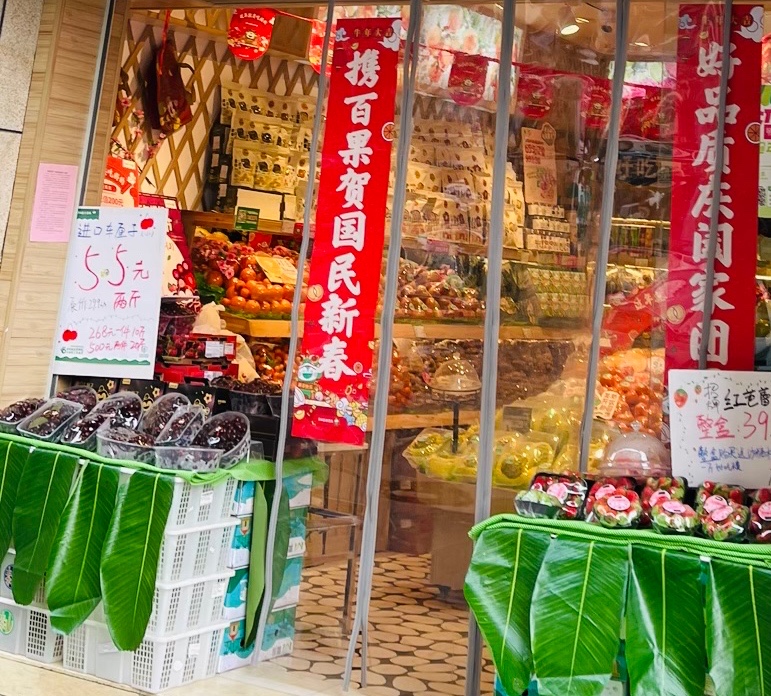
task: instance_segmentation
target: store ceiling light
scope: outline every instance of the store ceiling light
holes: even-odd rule
[[[568,5],[563,5],[559,13],[559,31],[561,35],[566,36],[572,35],[576,33],[581,29],[577,22],[573,12]]]

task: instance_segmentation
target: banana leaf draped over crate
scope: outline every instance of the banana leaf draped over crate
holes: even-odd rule
[[[631,696],[704,696],[706,673],[710,676],[716,696],[771,696],[771,547],[759,544],[733,544],[689,537],[666,536],[643,530],[611,530],[581,522],[530,519],[502,514],[473,527],[474,550],[464,592],[492,655],[501,685],[507,696],[521,696],[534,681],[540,696],[600,696],[610,679],[623,632]]]
[[[102,601],[106,623],[115,646],[122,650],[135,650],[142,643],[152,611],[159,559],[167,520],[172,505],[175,475],[194,485],[215,485],[230,477],[237,480],[263,482],[267,488],[276,477],[273,463],[266,461],[245,461],[230,469],[206,473],[161,470],[138,462],[113,461],[79,449],[5,434],[0,435],[0,560],[13,546],[15,553],[11,586],[15,602],[25,606],[34,602],[45,577],[45,596],[53,629],[67,636],[80,626]],[[322,477],[326,468],[316,459],[285,461],[285,475],[309,472]],[[258,546],[251,561],[255,576],[264,578],[264,544],[260,534],[254,534]],[[265,584],[256,581],[250,589],[250,604],[257,614]],[[275,555],[272,574],[283,574],[287,553]],[[121,483],[121,470],[133,470],[126,483]],[[259,511],[267,512],[264,496],[255,504]],[[277,523],[288,528],[288,519]],[[267,530],[267,517],[260,524]]]

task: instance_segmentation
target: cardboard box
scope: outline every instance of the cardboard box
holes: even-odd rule
[[[238,516],[249,515],[253,514],[256,489],[256,481],[240,481],[237,485],[231,510],[231,514]]]
[[[262,645],[257,657],[257,661],[264,661],[292,653],[294,646],[296,607],[291,607],[286,609],[271,612],[267,621]]]
[[[290,532],[289,545],[287,555],[288,558],[292,558],[305,555],[306,549],[307,521],[308,508],[297,508],[290,511]]]
[[[247,648],[242,647],[242,643],[246,636],[246,621],[244,619],[234,621],[225,630],[218,664],[217,673],[221,673],[249,665],[251,661],[254,650],[254,645]]]
[[[289,509],[306,508],[310,506],[311,498],[311,491],[313,484],[313,475],[310,473],[292,477],[285,477],[284,484],[289,500]]]
[[[249,566],[252,535],[252,515],[247,515],[239,517],[239,525],[235,528],[229,556],[228,565],[231,568],[240,568]]]
[[[246,618],[246,610],[247,592],[249,572],[248,568],[236,569],[235,574],[229,580],[224,600],[224,614],[223,618],[233,621]]]
[[[300,587],[302,579],[303,556],[295,556],[297,557],[287,559],[283,577],[274,604],[274,610],[284,609],[290,607],[295,606],[299,603]]]

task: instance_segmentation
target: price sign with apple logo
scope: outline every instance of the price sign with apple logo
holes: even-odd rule
[[[162,208],[101,208],[79,208],[75,229],[70,241],[54,353],[54,372],[58,374],[145,379],[153,376],[161,294],[168,211]]]

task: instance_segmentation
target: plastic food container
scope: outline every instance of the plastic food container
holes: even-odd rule
[[[539,471],[534,477],[530,486],[530,491],[542,491],[554,496],[561,504],[561,513],[557,517],[567,519],[580,519],[587,492],[587,483],[582,477],[572,474],[564,474],[558,475]]]
[[[668,499],[652,507],[650,514],[654,531],[665,534],[693,535],[698,525],[698,517],[695,511],[689,505],[683,504],[680,500]]]
[[[17,429],[20,434],[30,437],[51,442],[57,442],[60,436],[67,428],[82,413],[82,405],[78,403],[59,398],[55,398],[48,401],[31,415],[20,422]]]
[[[155,439],[157,439],[166,426],[173,418],[180,408],[191,405],[189,399],[183,394],[175,392],[163,395],[154,402],[143,416],[139,426],[140,431],[146,433]]]
[[[635,486],[635,482],[633,478],[627,477],[604,477],[597,480],[592,486],[587,496],[585,507],[585,515],[587,520],[589,520],[595,503],[614,493],[619,488],[634,490]]]
[[[161,446],[172,446],[183,447],[191,444],[205,422],[205,411],[201,406],[188,405],[180,407],[155,440],[155,444]]]
[[[130,434],[143,436],[149,438],[149,436],[131,431],[124,427],[112,427],[97,431],[97,453],[101,456],[112,459],[119,460],[134,461],[152,464],[155,460],[155,450],[151,443],[146,445],[128,441],[123,441],[123,437]]]
[[[701,531],[708,538],[718,541],[730,542],[743,540],[749,528],[750,514],[749,508],[729,500],[727,504],[715,507],[709,512],[703,513],[701,519]]]
[[[617,436],[606,448],[605,458],[599,469],[599,475],[612,477],[629,476],[638,479],[646,479],[650,477],[671,476],[671,466],[669,453],[661,441],[653,436],[642,433],[634,432]]]
[[[109,422],[111,416],[107,413],[96,413],[92,412],[72,422],[62,435],[59,442],[67,445],[84,449],[91,451],[95,451],[97,442],[96,437],[97,432]]]
[[[652,508],[669,500],[683,501],[687,487],[686,479],[679,477],[650,477],[646,481],[641,498],[643,509],[643,515],[641,523],[646,525],[650,523],[651,519],[651,512]]]
[[[46,401],[42,399],[25,399],[15,402],[0,410],[0,432],[5,433],[15,433],[19,423],[39,409]]]
[[[215,449],[192,447],[156,447],[155,452],[156,466],[163,469],[205,472],[217,469],[221,463],[223,452]]]
[[[234,410],[247,415],[267,415],[270,411],[268,404],[267,396],[263,394],[251,393],[242,391],[230,390],[230,400],[231,406]]]
[[[91,413],[108,414],[111,418],[111,424],[116,427],[122,426],[133,429],[137,427],[142,415],[142,400],[137,394],[130,392],[120,392],[109,397],[97,405]]]
[[[514,504],[517,513],[522,516],[532,518],[555,518],[559,516],[562,511],[562,506],[560,500],[556,497],[543,491],[530,489],[532,490],[520,491],[515,498]]]
[[[57,394],[57,398],[62,398],[76,403],[80,403],[83,407],[82,416],[88,413],[98,404],[98,397],[97,393],[93,388],[82,385],[75,385]]]
[[[749,531],[755,542],[760,543],[771,543],[771,488],[761,488],[754,493],[750,509],[751,517]]]
[[[642,513],[642,507],[639,496],[635,491],[623,488],[617,488],[615,492],[595,502],[592,512],[592,522],[608,528],[631,528],[638,526]]]
[[[205,422],[193,441],[193,446],[223,450],[221,467],[228,468],[248,458],[251,443],[250,424],[246,415],[230,411],[214,416]]]
[[[697,491],[695,506],[699,515],[709,514],[714,509],[725,505],[732,502],[738,505],[742,505],[744,501],[745,491],[743,487],[739,486],[704,481]]]

